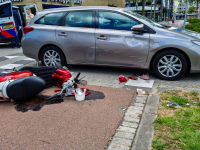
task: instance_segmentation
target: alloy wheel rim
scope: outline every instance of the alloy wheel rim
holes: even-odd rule
[[[57,65],[61,64],[61,62],[60,55],[58,54],[59,53],[54,50],[49,50],[45,52],[43,58],[44,62],[46,66],[59,66]]]
[[[178,59],[180,58],[174,55],[166,55],[162,57],[158,62],[158,69],[159,73],[166,77],[174,77],[176,76],[181,72],[182,68],[182,63],[180,59]]]

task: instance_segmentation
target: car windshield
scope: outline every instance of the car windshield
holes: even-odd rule
[[[13,16],[12,15],[11,8],[11,3],[6,4],[0,5],[0,18],[9,17]]]
[[[164,26],[149,19],[137,13],[130,11],[126,11],[125,9],[125,12],[130,14],[140,19],[144,20],[148,22],[152,25],[156,27],[162,28],[166,28]]]

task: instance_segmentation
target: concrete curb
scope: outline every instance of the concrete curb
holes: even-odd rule
[[[154,121],[157,117],[156,112],[157,114],[157,105],[159,102],[159,96],[149,95],[147,101],[146,107],[145,107],[144,111],[136,136],[134,140],[133,145],[131,150],[149,150],[151,149],[152,139],[154,135]]]
[[[115,133],[107,149],[108,150],[130,150],[132,146],[135,136],[137,129],[138,129],[141,118],[145,105],[148,95],[138,95],[132,107],[130,105],[125,113],[123,120],[120,126],[117,128]]]
[[[152,140],[154,136],[154,122],[157,117],[157,110],[158,110],[157,106],[159,102],[160,98],[159,94],[160,94],[166,91],[173,90],[179,90],[179,88],[163,88],[157,89],[157,87],[159,84],[158,82],[151,91],[148,97],[147,101],[142,118],[138,129],[137,133],[133,142],[132,149],[130,150],[150,150],[152,145]]]

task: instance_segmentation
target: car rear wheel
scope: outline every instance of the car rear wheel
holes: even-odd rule
[[[166,80],[175,80],[179,78],[185,74],[187,69],[187,60],[183,54],[178,51],[174,50],[167,50],[159,53],[155,58],[153,62],[153,69],[155,74],[160,78]]]
[[[43,65],[46,66],[61,66],[59,65],[65,66],[66,64],[65,56],[64,55],[59,48],[58,48],[54,46],[49,46],[45,48],[44,48],[41,54],[41,58],[40,58],[42,62]]]

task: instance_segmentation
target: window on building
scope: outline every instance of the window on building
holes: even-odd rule
[[[52,25],[57,25],[63,14],[63,12],[59,12],[61,13],[51,13],[44,16],[35,22],[35,24],[39,24]]]
[[[92,28],[93,26],[93,11],[80,11],[76,12],[70,12],[66,17],[64,21],[66,23],[62,24],[65,26],[72,27],[79,27]]]
[[[107,29],[120,30],[124,30],[131,31],[131,28],[132,26],[140,24],[140,23],[125,16],[117,13],[111,12],[100,11],[99,14],[99,28],[102,29]]]

